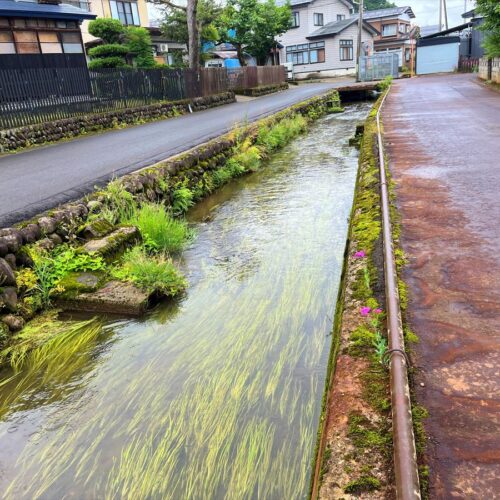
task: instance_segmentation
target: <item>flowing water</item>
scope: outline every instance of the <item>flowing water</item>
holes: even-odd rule
[[[143,319],[104,319],[102,329],[67,358],[56,359],[45,373],[21,373],[11,382],[0,386],[0,496],[7,498],[58,498],[290,499],[307,497],[331,339],[332,325],[357,168],[357,152],[347,145],[357,123],[367,115],[369,104],[352,105],[343,115],[330,115],[317,122],[308,133],[273,157],[259,172],[237,180],[195,207],[188,216],[197,231],[197,238],[184,254],[182,265],[191,283],[185,297],[177,303],[160,305]]]

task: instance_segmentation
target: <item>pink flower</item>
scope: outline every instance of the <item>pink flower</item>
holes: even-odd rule
[[[365,251],[362,250],[360,251],[355,252],[354,257],[355,258],[364,258],[366,255]]]
[[[380,314],[384,311],[382,309],[378,308],[373,311],[375,314]]]
[[[365,317],[369,315],[371,311],[371,308],[366,306],[360,308],[360,314]]]

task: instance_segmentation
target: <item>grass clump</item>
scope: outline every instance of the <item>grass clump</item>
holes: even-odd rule
[[[384,92],[385,91],[389,88],[392,83],[393,79],[393,77],[389,75],[390,76],[386,76],[382,81],[378,83],[377,87],[380,92]]]
[[[114,272],[114,275],[120,279],[131,281],[139,287],[147,291],[157,291],[169,296],[176,296],[186,289],[186,280],[175,267],[171,259],[164,254],[149,255],[143,247],[135,247],[127,252],[124,256],[122,262],[122,266]]]
[[[194,203],[194,197],[193,192],[184,185],[173,192],[173,197],[172,210],[175,215],[179,215],[185,213]]]
[[[193,234],[185,221],[174,219],[170,213],[161,204],[149,203],[145,203],[140,208],[135,211],[134,215],[127,220],[127,223],[135,226],[139,229],[144,240],[144,244],[149,250],[174,254],[181,252],[192,238]]]
[[[137,203],[132,194],[126,190],[120,180],[116,179],[108,184],[105,191],[102,193],[104,198],[105,198],[106,204],[101,210],[99,217],[102,218],[112,224],[128,219],[137,210]]]
[[[256,144],[261,147],[267,152],[270,152],[287,144],[290,140],[306,130],[307,126],[307,119],[301,115],[298,114],[291,118],[285,118],[277,124],[271,127],[264,125],[260,127],[257,135]]]
[[[344,491],[345,493],[358,494],[365,492],[375,491],[379,489],[381,485],[380,481],[376,477],[369,475],[371,476],[363,476],[356,480],[351,481],[345,486]]]

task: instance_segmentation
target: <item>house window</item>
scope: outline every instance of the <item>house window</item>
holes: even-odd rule
[[[352,61],[353,59],[353,40],[341,40],[339,41],[340,51],[340,60],[343,61]]]
[[[63,52],[61,44],[57,32],[52,32],[48,31],[46,32],[39,32],[38,36],[39,36],[40,47],[42,53],[61,53]]]
[[[13,36],[11,31],[0,31],[0,54],[15,54],[16,52]]]
[[[80,33],[76,32],[69,32],[67,33],[61,33],[63,45],[64,53],[83,53],[83,51],[80,37]]]
[[[300,12],[296,11],[294,12],[292,12],[292,28],[295,28],[300,26]]]
[[[325,41],[306,44],[300,44],[286,47],[287,57],[287,62],[291,62],[295,65],[301,64],[318,63],[325,62]]]
[[[14,37],[16,46],[16,50],[18,54],[36,53],[40,52],[36,31],[14,31]]]
[[[317,26],[323,26],[324,22],[324,18],[322,13],[314,13],[313,18],[314,16],[314,25]]]
[[[397,24],[388,24],[382,26],[382,36],[395,36],[397,33]]]
[[[337,14],[337,21],[340,21],[345,20],[345,15],[343,14]]]
[[[73,21],[58,21],[50,19],[40,19],[36,18],[20,19],[14,19],[0,18],[0,54],[44,54],[83,53],[83,49],[80,31],[69,31],[68,28],[78,29],[78,24]],[[49,28],[57,28],[61,28],[53,31]]]
[[[128,2],[111,0],[110,2],[112,18],[120,20],[122,24],[127,25],[131,25],[140,26],[140,20],[138,11],[137,2]]]

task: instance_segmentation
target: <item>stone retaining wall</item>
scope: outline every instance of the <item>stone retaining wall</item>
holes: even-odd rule
[[[257,97],[263,95],[269,94],[285,90],[287,90],[289,87],[288,83],[284,82],[283,83],[263,86],[246,89],[235,89],[236,94],[248,96],[253,97]]]
[[[7,152],[39,144],[57,141],[66,138],[75,137],[83,134],[118,127],[124,125],[152,121],[190,113],[190,106],[192,111],[198,111],[230,103],[235,102],[235,96],[233,92],[226,92],[220,94],[165,103],[160,103],[97,114],[74,117],[15,129],[0,131],[0,152]]]

